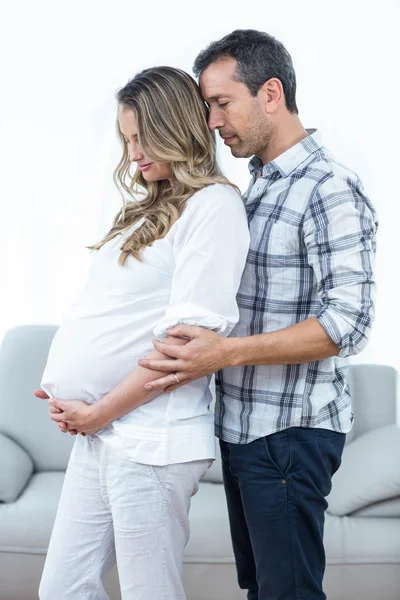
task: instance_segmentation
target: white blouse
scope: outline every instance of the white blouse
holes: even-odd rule
[[[130,256],[123,267],[118,261],[122,239],[120,234],[95,253],[87,283],[67,313],[52,342],[41,386],[50,396],[65,399],[79,399],[92,404],[109,392],[137,366],[137,361],[153,350],[152,340],[154,336],[163,339],[169,327],[179,324],[196,325],[215,330],[226,337],[237,323],[239,315],[236,298],[249,247],[249,235],[245,210],[240,196],[229,185],[215,184],[195,193],[189,200],[183,213],[164,238],[156,241],[142,252],[142,262]],[[211,397],[209,378],[205,377],[169,393],[164,393],[113,422],[97,434],[122,457],[145,464],[163,465],[215,457],[213,415],[209,408]],[[133,227],[141,227],[141,220]]]

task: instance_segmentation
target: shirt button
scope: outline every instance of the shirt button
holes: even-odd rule
[[[286,484],[286,480],[284,479],[282,479],[281,482],[282,484]]]

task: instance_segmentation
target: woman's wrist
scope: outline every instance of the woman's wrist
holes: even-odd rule
[[[103,398],[91,405],[90,410],[90,425],[94,428],[100,429],[108,426],[114,419],[109,413],[109,404],[102,402]]]

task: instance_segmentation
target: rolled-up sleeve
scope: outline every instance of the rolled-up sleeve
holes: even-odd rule
[[[164,339],[168,328],[179,324],[199,326],[214,330],[221,335],[227,336],[238,321],[239,315],[236,297],[247,256],[249,245],[249,234],[246,215],[242,200],[237,192],[229,186],[218,184],[204,189],[191,198],[176,228],[173,245],[175,264],[171,285],[170,303],[166,309],[165,316],[155,325],[154,334],[159,339]]]
[[[321,184],[312,197],[304,222],[304,239],[308,255],[308,261],[313,270],[317,284],[317,291],[321,301],[321,307],[317,317],[320,324],[338,347],[340,358],[356,354],[366,346],[374,318],[376,285],[374,273],[377,221],[375,211],[370,201],[365,195],[360,180],[338,179],[332,177]]]

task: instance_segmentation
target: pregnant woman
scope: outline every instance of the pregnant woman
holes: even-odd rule
[[[64,431],[78,432],[70,458],[39,591],[40,600],[107,600],[101,577],[117,562],[123,600],[176,600],[185,598],[181,577],[184,549],[189,537],[189,502],[215,455],[213,423],[209,377],[194,381],[176,390],[156,396],[144,386],[161,374],[136,365],[139,358],[163,356],[153,349],[152,338],[165,339],[169,328],[177,324],[195,324],[227,336],[239,318],[235,299],[247,255],[249,238],[245,210],[237,190],[223,177],[217,165],[215,141],[207,126],[208,110],[193,79],[183,71],[165,66],[144,70],[118,92],[118,133],[123,145],[123,154],[114,178],[124,197],[124,203],[107,235],[93,247],[95,253],[87,283],[67,313],[53,341],[38,396],[53,398],[59,409],[51,415]],[[171,337],[171,343],[186,343]]]

